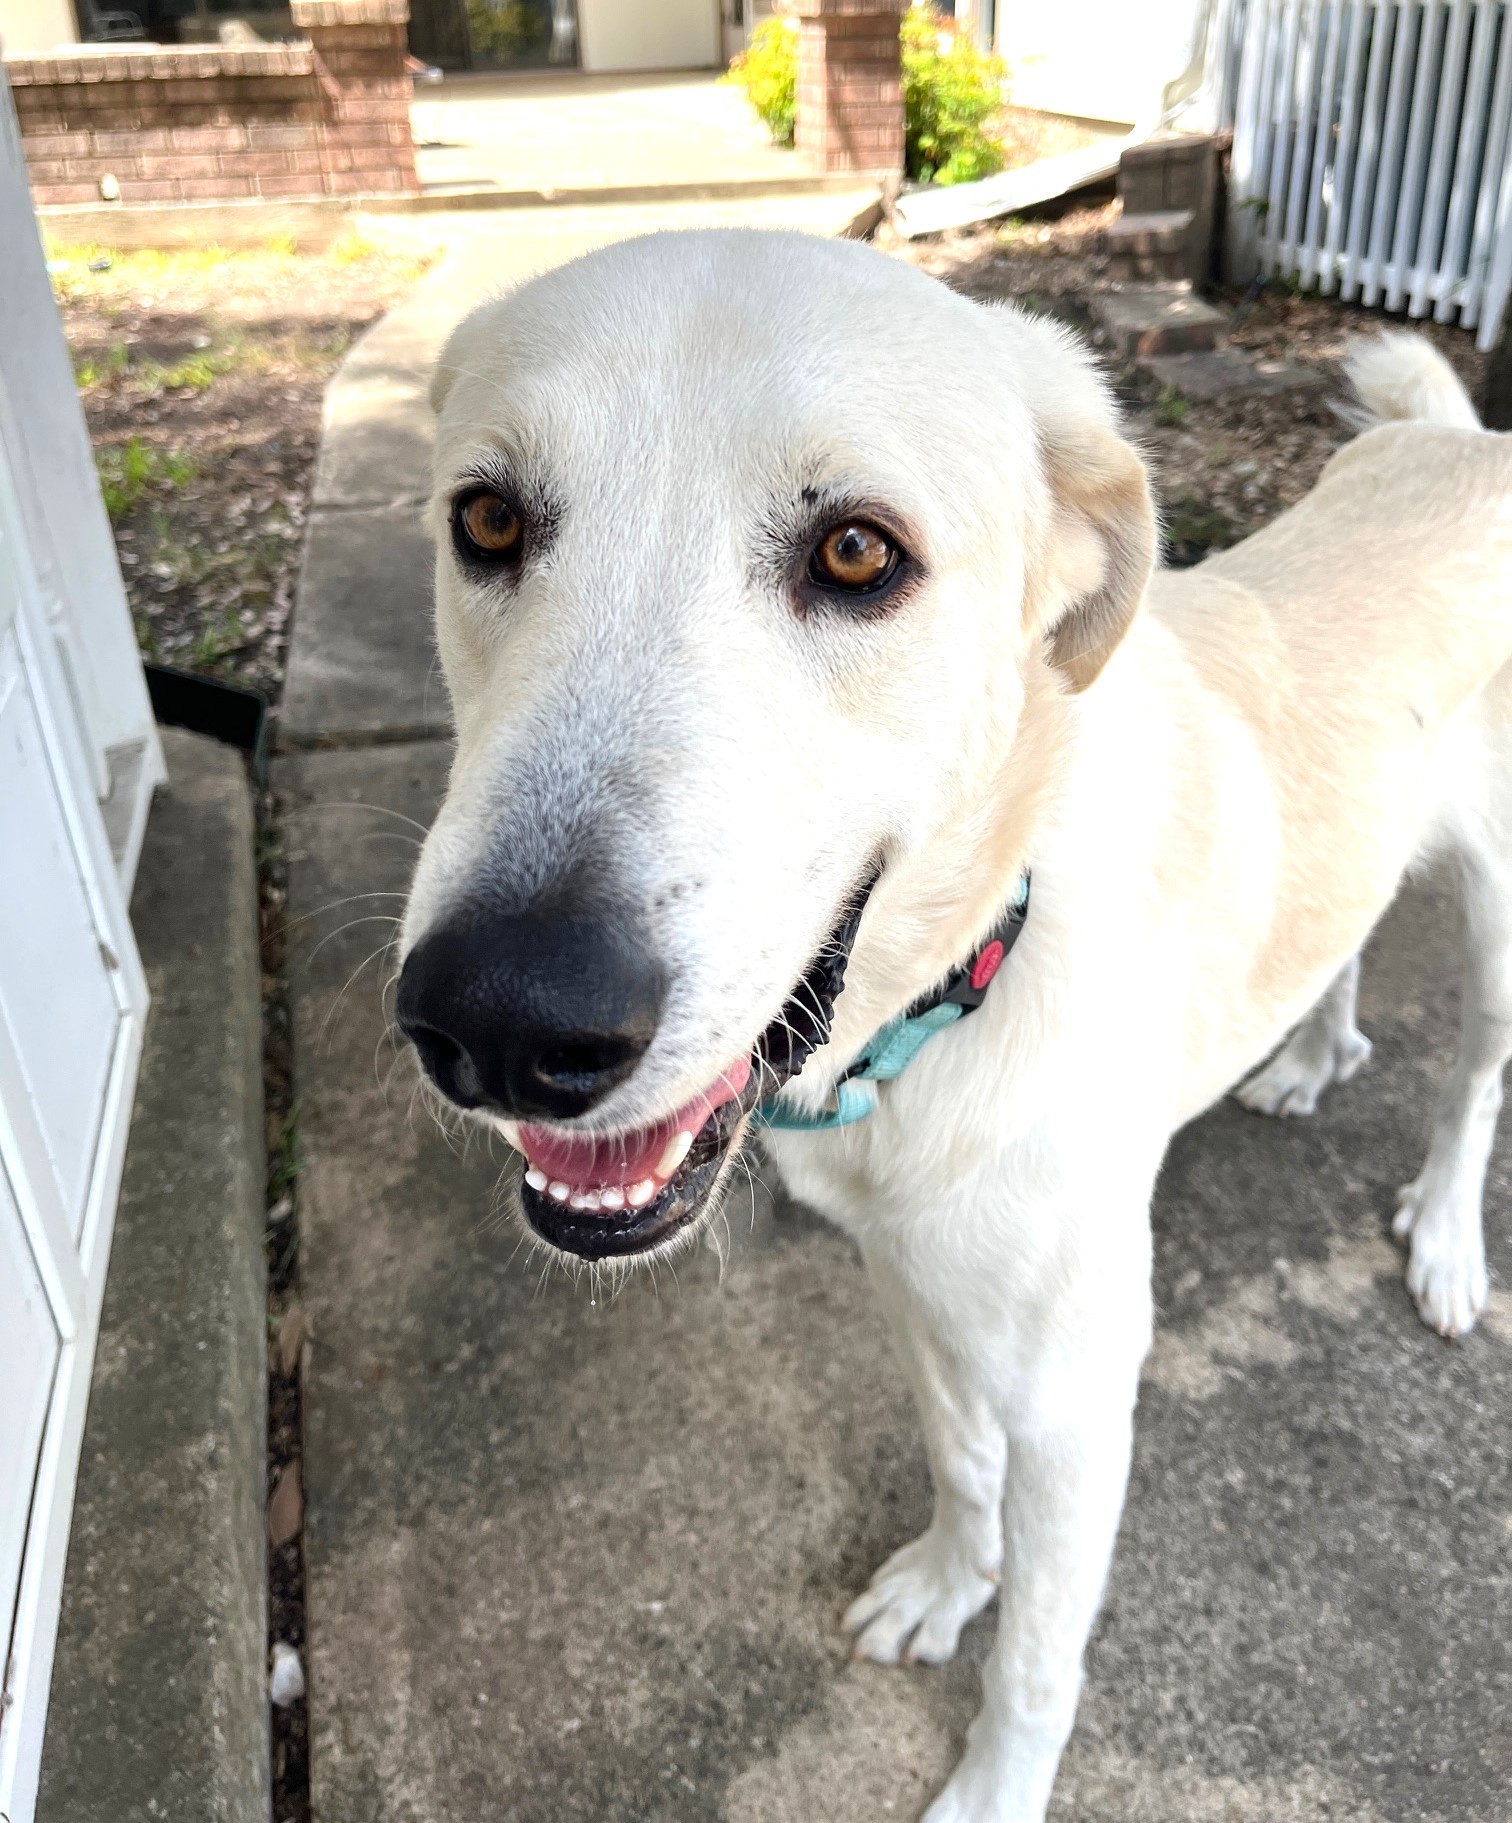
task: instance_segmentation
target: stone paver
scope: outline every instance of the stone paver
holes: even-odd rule
[[[1272,360],[1259,361],[1233,348],[1222,347],[1201,351],[1146,357],[1140,364],[1160,385],[1174,387],[1192,399],[1207,400],[1320,389],[1330,383],[1330,376],[1325,369]]]
[[[805,1213],[766,1194],[737,1198],[715,1243],[611,1297],[538,1258],[499,1209],[500,1160],[449,1148],[385,1048],[380,921],[325,934],[383,899],[341,905],[353,892],[401,892],[424,824],[443,786],[446,750],[436,743],[282,761],[290,817],[302,1132],[304,1273],[316,1339],[307,1402],[314,1799],[319,1823],[536,1823],[716,1819],[724,1823],[861,1823],[914,1818],[960,1748],[991,1623],[977,1622],[952,1668],[895,1672],[851,1663],[835,1623],[872,1566],[925,1522],[928,1484],[918,1429],[849,1245]],[[1414,886],[1371,947],[1361,1012],[1376,1058],[1311,1121],[1266,1122],[1225,1104],[1177,1138],[1157,1204],[1159,1335],[1143,1395],[1130,1503],[1081,1714],[1051,1813],[1058,1823],[1504,1823],[1512,1764],[1512,1483],[1505,1424],[1512,1401],[1512,1313],[1504,1290],[1479,1334],[1445,1347],[1410,1310],[1387,1229],[1394,1187],[1416,1171],[1426,1111],[1455,1027],[1447,894]],[[1512,1134],[1502,1137],[1488,1192],[1493,1270],[1508,1282]]]
[[[1143,285],[1097,295],[1091,302],[1092,316],[1104,338],[1119,358],[1129,360],[1215,348],[1226,327],[1228,318],[1183,285]]]
[[[244,764],[237,751],[172,729],[163,732],[169,777],[153,805],[131,911],[153,997],[112,1248],[75,1503],[36,1817],[52,1823],[267,1823],[269,1768],[263,1508],[265,1422],[263,1228],[264,1155],[259,974],[252,811]]]

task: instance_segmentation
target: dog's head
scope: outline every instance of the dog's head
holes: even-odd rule
[[[1155,532],[1145,477],[1086,358],[1061,330],[1008,309],[983,309],[865,246],[789,235],[706,233],[650,237],[591,254],[476,312],[451,337],[435,385],[438,638],[459,737],[448,795],[421,857],[405,922],[399,1018],[439,1090],[498,1126],[527,1159],[523,1211],[545,1238],[588,1259],[646,1252],[687,1226],[716,1196],[755,1101],[814,1059],[795,1095],[821,1096],[875,1028],[948,970],[993,920],[1016,881],[1030,814],[1065,722],[1124,634],[1150,570]]]

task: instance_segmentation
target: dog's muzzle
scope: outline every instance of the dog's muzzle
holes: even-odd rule
[[[587,1114],[632,1073],[653,1038],[665,995],[665,974],[623,939],[562,917],[488,919],[472,912],[446,922],[415,946],[401,974],[397,1015],[432,1080],[455,1104],[509,1120],[526,1164],[520,1199],[528,1223],[548,1242],[586,1259],[624,1257],[651,1250],[706,1211],[721,1187],[760,1096],[776,1092],[826,1040],[874,873],[852,898],[794,991],[750,1053],[731,1060],[710,1085],[684,1106],[642,1128],[604,1134],[558,1124]]]

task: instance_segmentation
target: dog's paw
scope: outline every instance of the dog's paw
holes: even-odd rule
[[[892,1556],[877,1572],[866,1592],[854,1601],[844,1616],[843,1627],[855,1635],[855,1655],[889,1666],[903,1661],[943,1664],[954,1655],[963,1626],[985,1607],[996,1591],[996,1580],[980,1573],[958,1536],[934,1527]]]
[[[1266,1065],[1237,1089],[1236,1098],[1249,1110],[1271,1116],[1303,1116],[1313,1114],[1323,1091],[1332,1083],[1348,1081],[1368,1059],[1372,1048],[1369,1040],[1356,1029],[1341,1033],[1322,1035],[1300,1029]]]
[[[1450,1337],[1468,1334],[1487,1305],[1489,1289],[1479,1207],[1460,1208],[1453,1190],[1436,1190],[1425,1185],[1426,1174],[1400,1191],[1392,1232],[1410,1245],[1405,1283],[1423,1321],[1443,1336]]]

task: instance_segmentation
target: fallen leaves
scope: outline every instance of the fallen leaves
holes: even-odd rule
[[[267,1525],[269,1541],[273,1549],[280,1549],[292,1543],[302,1533],[304,1510],[301,1461],[294,1457],[280,1470],[267,1506]]]

